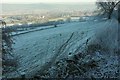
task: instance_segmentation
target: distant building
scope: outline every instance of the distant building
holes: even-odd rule
[[[74,16],[72,18],[71,16],[71,21],[79,21],[80,17]]]

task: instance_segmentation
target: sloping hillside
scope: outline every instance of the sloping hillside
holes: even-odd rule
[[[106,72],[112,71],[110,72],[114,73],[118,71],[118,60],[119,58],[117,50],[118,50],[118,26],[120,27],[118,24],[117,20],[113,19],[112,20],[96,21],[76,22],[64,24],[59,25],[59,27],[38,31],[33,32],[24,34],[17,36],[13,37],[16,39],[16,44],[13,45],[14,49],[14,56],[18,59],[19,63],[17,70],[17,71],[6,74],[6,76],[11,77],[19,77],[21,73],[25,73],[26,77],[32,77],[37,74],[44,72],[44,71],[49,69],[50,70],[52,66],[54,66],[56,62],[64,58],[69,58],[69,56],[73,56],[79,53],[80,52],[85,52],[86,54],[83,60],[84,62],[85,57],[87,60],[91,60],[92,57],[95,60],[99,59],[101,61],[98,63],[99,67],[93,69],[94,70],[91,69],[84,73],[84,77],[86,75],[89,77],[91,77],[91,75],[94,75],[98,68],[99,68],[100,71],[102,75]],[[97,45],[100,46],[99,48],[93,47],[93,45]],[[94,77],[98,77],[97,73]],[[93,74],[91,74],[91,70],[92,72]],[[106,66],[106,70],[105,68]]]

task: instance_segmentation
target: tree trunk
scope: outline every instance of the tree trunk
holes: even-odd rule
[[[108,19],[111,19],[111,14],[112,16],[113,10],[115,8],[113,8],[109,11],[108,15]]]
[[[109,13],[108,18],[109,19],[111,19],[111,15]]]
[[[118,19],[119,24],[120,23],[120,19]]]
[[[120,24],[120,3],[118,6],[118,21]]]

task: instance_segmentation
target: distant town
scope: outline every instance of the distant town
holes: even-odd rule
[[[92,11],[95,9],[91,10],[93,9],[88,6],[87,8],[86,6],[86,10],[88,7],[89,11],[87,9],[87,11],[82,9],[82,7],[85,5],[76,3],[75,4],[70,3],[68,4],[56,4],[58,5],[54,4],[3,4],[2,7],[3,5],[2,13],[2,17],[1,19],[5,21],[7,26],[17,25],[28,24],[28,25],[33,24],[39,24],[53,21],[57,21],[62,22],[67,21],[69,22],[71,20],[78,19],[79,21],[80,17],[87,16],[95,15],[96,13],[96,11]],[[71,4],[74,6],[75,7],[71,7]],[[10,7],[11,9],[8,8]]]
[[[84,16],[89,16],[97,14],[94,12],[85,12],[77,11],[75,12],[58,12],[60,13],[56,12],[57,13],[53,12],[47,12],[43,14],[28,14],[14,15],[2,15],[2,19],[5,21],[8,26],[16,25],[29,24],[43,23],[53,21],[68,21],[72,20],[79,19]]]

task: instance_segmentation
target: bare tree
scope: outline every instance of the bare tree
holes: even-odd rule
[[[120,2],[117,7],[118,7],[118,21],[120,24]]]
[[[97,0],[96,4],[97,4],[99,10],[100,8],[101,12],[104,12],[102,13],[107,14],[109,20],[110,18],[111,20],[111,16],[113,12],[116,7],[120,2],[119,0],[102,0],[102,3],[101,0]]]

